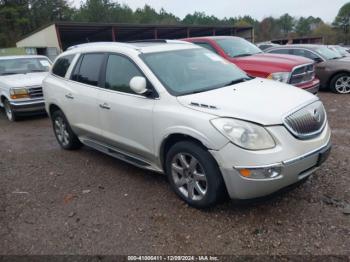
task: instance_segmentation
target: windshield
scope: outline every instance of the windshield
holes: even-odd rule
[[[231,63],[210,51],[203,48],[190,49],[152,53],[142,54],[140,56],[171,94],[176,96],[207,91],[250,79],[246,74]]]
[[[330,60],[339,58],[343,57],[340,54],[324,46],[320,47],[318,47],[315,51],[319,54],[324,58],[327,60]]]
[[[217,44],[221,47],[226,54],[231,57],[235,57],[248,56],[260,53],[262,53],[262,50],[258,48],[258,47],[244,39],[240,38],[235,38],[231,37],[233,38],[217,39],[215,40]]]
[[[34,72],[45,72],[49,71],[50,63],[48,59],[42,58],[18,58],[16,59],[0,59],[0,75],[1,75],[24,74]]]

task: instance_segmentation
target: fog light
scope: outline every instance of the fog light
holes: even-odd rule
[[[246,178],[257,179],[267,179],[276,178],[280,176],[282,172],[282,166],[276,165],[277,166],[273,166],[258,168],[237,168],[238,172],[239,170],[240,175]]]

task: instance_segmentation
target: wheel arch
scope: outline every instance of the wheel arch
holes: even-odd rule
[[[211,147],[205,142],[204,142],[199,138],[189,134],[177,132],[178,133],[173,133],[166,136],[163,140],[159,149],[159,155],[161,166],[164,171],[165,165],[165,161],[167,152],[168,152],[171,147],[172,146],[178,142],[183,141],[190,141],[194,142],[202,147],[206,150],[207,150]]]
[[[0,94],[0,101],[3,105],[3,103],[5,99],[9,100],[8,97],[7,98],[4,94]]]
[[[53,113],[54,112],[58,110],[62,111],[63,112],[61,108],[57,105],[53,103],[51,105],[50,103],[48,110],[49,108],[48,112],[49,110],[49,116],[51,117]]]
[[[330,85],[335,76],[339,75],[340,74],[346,74],[350,75],[350,71],[344,70],[339,70],[341,71],[334,72],[329,78],[327,82],[327,87],[330,87]]]

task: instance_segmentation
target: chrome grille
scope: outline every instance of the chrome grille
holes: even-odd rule
[[[315,74],[314,65],[312,64],[308,64],[310,65],[305,65],[295,68],[292,73],[290,79],[289,83],[293,85],[301,84],[312,80],[314,78]]]
[[[293,113],[284,118],[284,123],[287,128],[292,134],[298,138],[302,139],[306,139],[311,138],[321,133],[327,121],[326,117],[326,113],[323,105],[321,101],[317,101]]]
[[[43,96],[43,92],[42,87],[32,87],[28,89],[29,95],[32,98],[42,98]]]

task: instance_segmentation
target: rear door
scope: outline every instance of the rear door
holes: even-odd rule
[[[79,136],[88,138],[97,139],[101,136],[101,130],[99,124],[99,115],[97,102],[97,98],[101,81],[100,74],[105,57],[105,53],[87,53],[81,55],[75,67],[72,72],[70,80],[65,94],[66,104],[69,104],[69,110],[66,114],[69,122],[73,129]]]
[[[135,76],[145,76],[137,65],[127,56],[119,54],[109,54],[105,66],[103,88],[99,95],[98,103],[99,105],[99,115],[104,142],[121,150],[121,151],[146,160],[152,160],[154,151],[153,140],[153,110],[156,99],[134,93],[129,86],[130,80]]]

